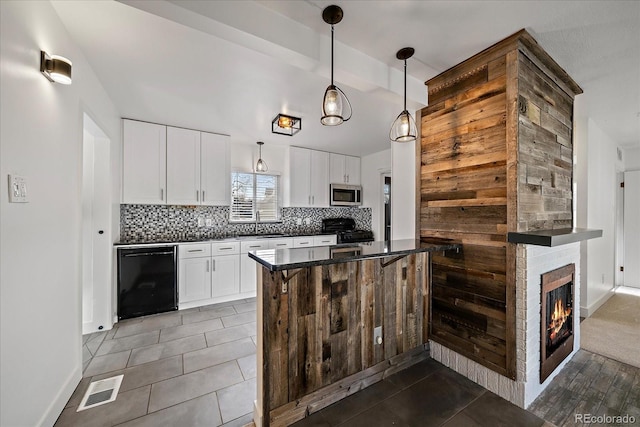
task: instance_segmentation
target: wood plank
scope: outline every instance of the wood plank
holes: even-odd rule
[[[505,127],[501,122],[498,125],[439,140],[435,140],[427,143],[423,146],[420,157],[422,164],[434,163],[440,161],[454,160],[455,158],[463,156],[473,156],[490,152],[504,152],[506,148],[504,144],[505,131]]]
[[[495,197],[493,198],[474,198],[466,199],[444,200],[440,200],[427,202],[427,207],[457,207],[464,206],[462,207],[481,206],[503,206],[507,204],[507,200],[506,197]]]
[[[384,353],[384,358],[389,359],[397,354],[397,329],[396,331],[397,307],[396,297],[397,289],[397,279],[396,268],[399,263],[394,263],[383,269],[382,283],[383,285],[383,296],[384,300],[383,305],[384,314],[382,319],[384,342],[383,341]],[[388,261],[388,258],[383,259]]]
[[[421,186],[423,194],[423,200],[425,200],[425,195],[430,195],[434,193],[442,193],[464,191],[471,191],[504,190],[506,193],[506,161],[490,163],[480,166],[439,171],[437,172],[427,172],[421,169]],[[429,200],[434,200],[436,197],[427,196]]]
[[[506,122],[506,115],[504,111],[499,113],[473,122],[462,124],[456,124],[450,128],[437,131],[437,132],[432,129],[428,128],[428,117],[423,117],[421,121],[422,130],[421,139],[424,143],[428,144],[437,141],[469,133],[505,124]]]
[[[347,337],[347,363],[348,365],[347,374],[350,375],[362,370],[362,359],[361,354],[362,338],[361,333],[362,329],[361,314],[362,297],[360,293],[361,290],[358,282],[361,263],[347,263],[348,271],[348,324],[347,328],[348,332]]]
[[[479,85],[487,81],[488,77],[488,71],[485,63],[476,69],[472,70],[465,74],[456,78],[455,80],[451,80],[442,85],[435,87],[429,84],[428,95],[428,100],[435,103],[459,93],[471,86]]]

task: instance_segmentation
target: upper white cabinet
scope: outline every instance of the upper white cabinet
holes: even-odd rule
[[[200,192],[200,156],[201,152],[200,135],[200,131],[171,127],[167,127],[167,203],[174,205],[193,205],[200,204],[201,195]]]
[[[166,126],[131,120],[123,120],[123,194],[122,199],[123,203],[136,204],[166,204]]]
[[[179,128],[167,127],[167,203],[177,205],[225,205],[229,203],[229,146],[228,137],[214,134]]]
[[[230,145],[228,136],[209,133],[201,132],[200,169],[201,205],[228,205],[230,202]]]
[[[291,190],[290,197],[290,205],[296,207],[329,207],[329,153],[296,147],[291,147],[290,152],[290,186]]]
[[[361,181],[360,176],[360,159],[359,157],[330,153],[330,183],[341,183],[355,185],[360,185]]]

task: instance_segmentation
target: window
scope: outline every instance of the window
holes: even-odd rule
[[[241,222],[245,221],[250,222],[256,220],[256,212],[259,212],[260,217],[260,221],[276,221],[280,219],[279,212],[279,206],[278,175],[273,175],[237,172],[233,172],[231,179],[231,200],[230,221]]]

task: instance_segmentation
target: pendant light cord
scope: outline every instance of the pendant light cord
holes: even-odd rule
[[[406,102],[407,94],[406,96],[407,90],[407,76],[406,78],[407,72],[406,70],[407,66],[407,61],[405,58],[404,63],[404,110],[407,111]]]
[[[331,84],[333,87],[334,83],[334,72],[333,68],[334,54],[334,25],[331,25]]]

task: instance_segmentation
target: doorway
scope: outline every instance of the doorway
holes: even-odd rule
[[[391,240],[391,176],[388,174],[383,174],[383,220],[384,240],[386,241]]]
[[[623,278],[624,286],[636,288],[640,288],[640,224],[637,218],[640,211],[640,170],[624,172],[623,213],[624,211],[623,252],[624,265]]]
[[[85,113],[83,117],[82,220],[82,330],[83,335],[112,327],[111,316],[111,240],[110,140],[98,125]]]

